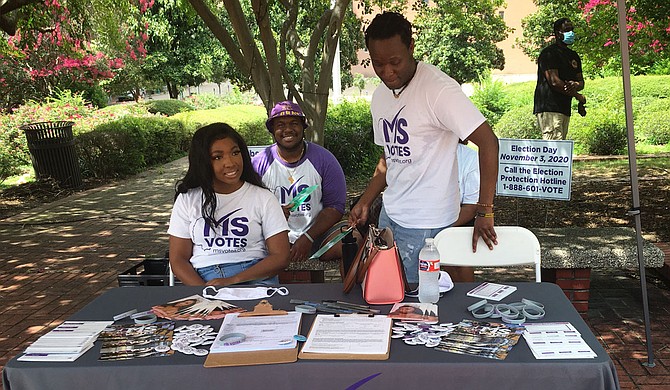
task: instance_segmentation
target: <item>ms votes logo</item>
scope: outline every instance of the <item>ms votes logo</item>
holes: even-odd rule
[[[283,205],[287,204],[293,200],[296,196],[300,192],[309,187],[309,185],[301,182],[304,176],[301,177],[288,187],[288,188],[281,186],[276,187],[275,190],[276,196],[278,195],[281,204]],[[310,200],[312,199],[310,194],[300,205],[296,211],[307,211],[311,210]]]
[[[409,135],[405,130],[408,124],[406,119],[399,116],[404,108],[403,106],[395,116],[391,122],[383,118],[381,119],[383,126],[383,132],[385,139],[385,151],[387,157],[407,157],[411,156],[411,152],[409,146],[405,145],[409,142]]]
[[[213,231],[210,225],[206,223],[204,224],[203,237],[208,246],[212,248],[219,247],[238,248],[242,248],[246,247],[247,243],[246,237],[249,232],[248,224],[249,220],[246,216],[239,216],[235,217],[234,214],[238,213],[243,208],[239,208],[219,218],[216,229],[221,230],[219,234]]]

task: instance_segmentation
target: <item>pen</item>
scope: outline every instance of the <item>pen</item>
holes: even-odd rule
[[[357,313],[373,314],[377,314],[381,311],[378,310],[360,307],[352,306],[335,302],[328,302],[324,301],[324,305],[334,308],[345,310],[350,310]]]
[[[314,302],[307,301],[296,299],[291,299],[290,302],[292,304],[300,304],[307,305],[315,307],[319,311],[335,314],[352,314],[353,312],[352,310],[341,308],[329,307],[323,304]]]

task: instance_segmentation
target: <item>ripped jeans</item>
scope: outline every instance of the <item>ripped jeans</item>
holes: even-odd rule
[[[419,253],[425,243],[425,239],[434,237],[442,230],[450,225],[438,228],[428,229],[406,228],[399,225],[389,218],[383,206],[379,218],[379,228],[389,227],[391,230],[403,263],[408,283],[413,283],[415,284],[419,282],[418,269],[418,261]]]

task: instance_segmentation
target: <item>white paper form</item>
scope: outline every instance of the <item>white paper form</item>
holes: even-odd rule
[[[225,316],[223,322],[216,338],[210,349],[211,353],[258,351],[296,348],[297,342],[293,337],[299,333],[300,322],[302,313],[296,312],[289,312],[285,315],[278,315],[239,317],[239,313],[230,313]],[[224,345],[227,340],[221,338],[233,333],[240,333],[245,336],[243,341],[238,344],[232,345]]]
[[[573,325],[567,322],[557,322],[553,323],[540,323],[526,324],[526,329],[524,333],[524,338],[529,346],[536,359],[570,359],[593,358],[597,356],[587,343],[583,339],[579,333]]]
[[[471,290],[466,294],[467,296],[479,298],[496,301],[499,301],[512,293],[517,289],[515,286],[505,285],[487,282],[485,282]]]
[[[328,353],[337,354],[341,353],[354,354],[384,354],[388,352],[392,319],[385,316],[347,316],[317,315],[307,340],[302,350],[303,353]]]

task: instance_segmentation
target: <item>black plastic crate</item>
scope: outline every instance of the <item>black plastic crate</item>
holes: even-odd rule
[[[146,259],[121,274],[118,275],[118,282],[120,287],[143,286],[169,286],[169,271],[168,267],[169,261],[167,258],[159,258],[157,259]]]

